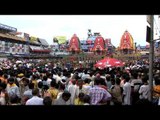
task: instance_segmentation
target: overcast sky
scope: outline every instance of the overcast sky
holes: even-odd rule
[[[41,38],[46,39],[49,44],[52,44],[53,40],[53,37],[58,36],[66,36],[68,40],[69,39],[71,38],[73,34],[77,34],[77,36],[81,39],[86,39],[87,35],[88,29],[92,29],[92,33],[95,32],[100,32],[103,38],[111,38],[111,41],[114,46],[119,46],[121,38],[126,29],[127,30],[128,30],[136,43],[142,45],[146,45],[146,27],[147,23],[146,19],[146,15],[0,15],[0,23],[14,27],[20,32],[25,32],[29,34],[32,36]],[[155,27],[156,29],[160,27],[160,24],[159,24],[157,15],[155,15]],[[157,36],[159,36],[159,30],[158,32]],[[156,34],[156,30],[154,33]]]

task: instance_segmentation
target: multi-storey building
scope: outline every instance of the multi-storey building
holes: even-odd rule
[[[16,28],[6,25],[2,24],[0,24],[0,55],[5,57],[6,56],[10,56],[15,57],[13,56],[19,57],[17,56],[22,57],[33,56],[33,58],[36,54],[36,56],[40,56],[41,54],[45,55],[49,55],[50,51],[49,48],[48,50],[49,45],[45,39],[44,39],[33,37],[26,33],[18,32]]]

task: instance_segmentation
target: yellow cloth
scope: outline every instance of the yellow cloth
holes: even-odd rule
[[[81,102],[79,98],[76,98],[74,102],[75,105],[83,105],[84,103],[82,100]]]
[[[8,83],[7,86],[9,87],[13,87],[17,85],[15,83],[11,84]]]
[[[23,77],[24,75],[25,74],[22,73],[18,74],[18,77]]]
[[[38,84],[37,80],[32,80],[33,85],[34,83],[34,88],[38,88]]]
[[[53,100],[58,98],[57,97],[57,96],[59,92],[56,88],[49,88],[47,91],[50,95]]]

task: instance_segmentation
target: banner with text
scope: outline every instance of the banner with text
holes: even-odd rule
[[[66,36],[56,36],[57,39],[59,44],[63,44],[66,43],[67,39]]]

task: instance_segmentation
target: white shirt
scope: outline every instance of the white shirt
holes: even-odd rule
[[[62,80],[60,76],[57,75],[56,79],[56,83],[60,82]]]
[[[50,84],[52,80],[53,79],[48,78],[47,81],[47,85],[50,86]]]
[[[33,97],[28,100],[27,99],[26,105],[43,105],[43,98],[41,98],[37,96],[33,96]]]
[[[32,96],[32,89],[30,89],[26,91],[22,94],[25,96],[28,96],[30,99]]]
[[[142,99],[148,99],[149,97],[149,85],[142,85],[139,90],[139,94],[140,94],[139,98]]]
[[[123,104],[126,105],[131,105],[131,84],[128,82],[126,82],[123,87],[123,95],[125,95],[124,98]]]
[[[138,92],[139,89],[141,84],[142,84],[142,80],[140,79],[132,79],[131,84],[131,86],[135,87],[134,88],[134,92]]]
[[[8,96],[14,95],[14,94],[18,96],[20,99],[20,91],[18,86],[17,85],[15,86],[9,87],[9,85],[7,85],[6,89],[8,94],[10,95]]]
[[[37,83],[42,82],[42,81],[43,80],[39,79],[38,78]]]
[[[68,86],[68,92],[72,93],[71,94],[71,98],[70,96],[71,102],[71,104],[74,104],[74,101],[76,97],[76,92],[77,86],[72,84]]]
[[[87,78],[91,77],[89,76],[91,75],[82,73],[81,79],[84,80]]]
[[[0,97],[0,105],[6,105],[5,96],[5,94],[1,92]]]
[[[58,99],[55,99],[54,103],[53,101],[53,105],[71,105],[71,104],[70,100],[66,101],[63,100],[61,95]]]

